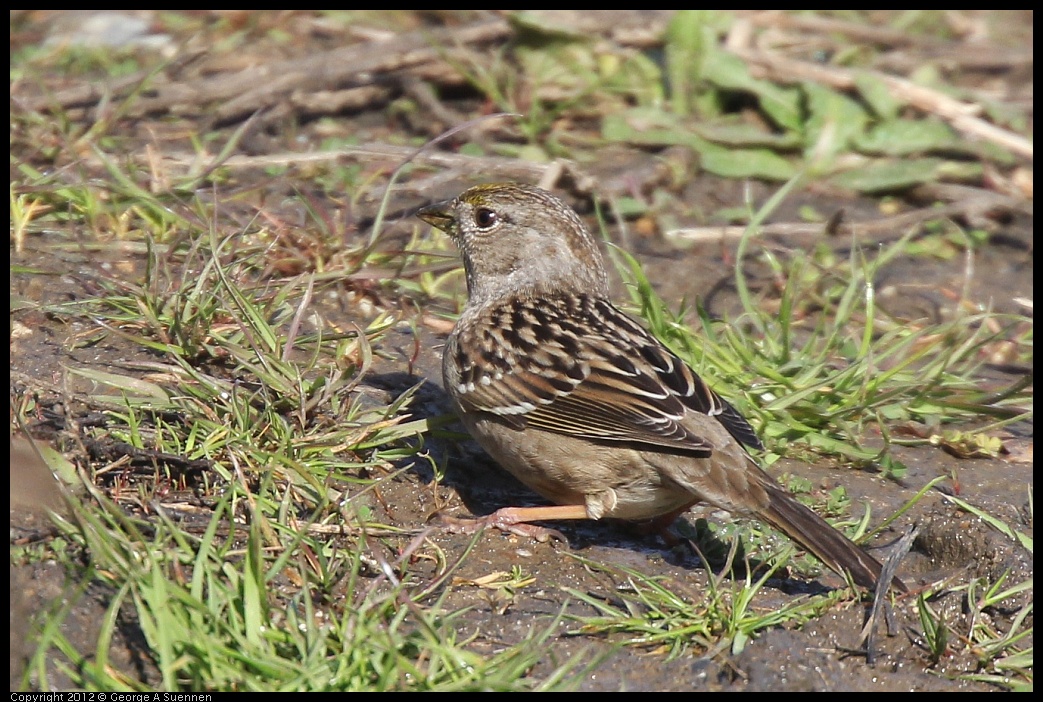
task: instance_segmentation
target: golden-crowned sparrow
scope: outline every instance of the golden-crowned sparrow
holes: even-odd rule
[[[672,518],[697,502],[706,502],[738,515],[756,515],[787,534],[839,573],[849,572],[857,584],[874,587],[882,571],[879,563],[786,491],[755,463],[744,447],[761,447],[746,419],[650,333],[615,308],[608,299],[608,279],[599,247],[576,214],[559,199],[539,188],[511,183],[474,186],[452,200],[420,209],[417,216],[450,235],[462,253],[469,299],[443,351],[444,386],[465,427],[499,464],[556,506],[501,509],[480,522],[504,528],[537,520],[618,518],[628,520]],[[900,580],[893,587],[906,591]]]

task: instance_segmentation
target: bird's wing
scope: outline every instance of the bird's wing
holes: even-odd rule
[[[535,302],[516,299],[486,309],[480,323],[465,325],[449,348],[459,402],[465,411],[488,412],[512,423],[599,441],[630,443],[707,458],[715,447],[691,428],[698,424],[686,420],[692,410],[717,419],[743,445],[761,447],[756,435],[744,417],[708,387],[688,366],[645,330],[602,299],[569,294]]]

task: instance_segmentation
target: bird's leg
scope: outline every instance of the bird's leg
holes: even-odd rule
[[[585,505],[557,505],[537,507],[511,507],[503,508],[483,517],[472,519],[463,519],[440,515],[439,518],[450,532],[471,534],[489,527],[493,527],[517,536],[534,539],[540,542],[546,542],[552,537],[566,543],[565,537],[558,530],[537,526],[532,521],[589,519]]]

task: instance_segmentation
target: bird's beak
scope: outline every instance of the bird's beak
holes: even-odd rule
[[[438,229],[448,233],[455,227],[455,218],[449,212],[449,206],[451,201],[440,202],[421,208],[416,212],[416,216]]]

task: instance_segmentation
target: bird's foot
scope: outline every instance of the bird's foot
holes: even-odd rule
[[[507,507],[482,517],[471,519],[463,519],[439,514],[437,519],[452,533],[472,534],[489,527],[496,528],[504,532],[543,543],[553,538],[565,543],[568,541],[560,531],[530,523],[534,521],[566,519],[587,519],[585,506],[562,505],[542,507]]]

